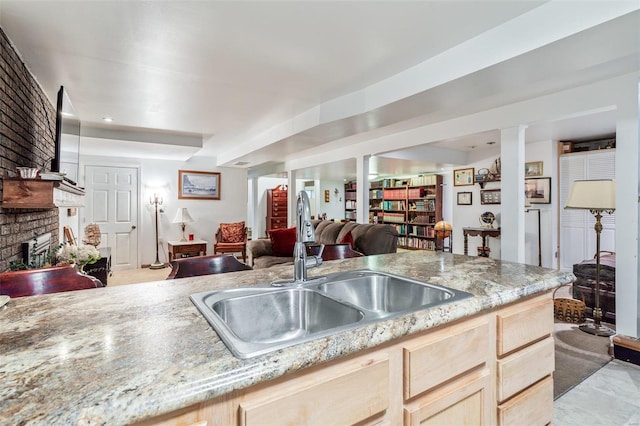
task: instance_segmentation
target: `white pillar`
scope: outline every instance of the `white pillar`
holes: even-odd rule
[[[248,194],[249,192],[247,211],[247,226],[251,228],[251,239],[258,239],[258,229],[256,215],[259,206],[258,191],[258,177],[250,177],[248,180]]]
[[[296,170],[288,170],[287,174],[288,178],[288,221],[289,227],[295,226],[296,218],[297,189],[296,186]]]
[[[500,222],[501,230],[501,260],[525,263],[525,221],[524,166],[525,155],[524,138],[526,126],[522,125],[501,130],[501,218]]]
[[[369,222],[369,162],[370,156],[366,155],[364,156],[360,156],[356,158],[357,162],[356,170],[357,174],[356,178],[357,180],[356,203],[356,219],[357,223],[365,224]]]
[[[640,267],[638,255],[640,251],[640,242],[638,238],[640,227],[639,207],[640,197],[640,178],[638,170],[640,166],[639,133],[639,84],[637,78],[633,78],[623,98],[617,101],[616,142],[616,229],[615,233],[616,259],[616,330],[620,334],[636,338],[640,336]]]

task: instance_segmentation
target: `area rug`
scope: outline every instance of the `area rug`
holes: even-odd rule
[[[611,359],[609,352],[610,339],[606,337],[594,336],[579,330],[577,325],[564,323],[556,323],[554,335],[555,343],[554,399],[558,398],[608,363]]]

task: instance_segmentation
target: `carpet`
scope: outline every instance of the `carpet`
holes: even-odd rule
[[[558,398],[608,363],[611,359],[609,352],[610,339],[606,337],[594,336],[579,330],[578,325],[556,322],[554,335],[555,341],[555,362],[554,383],[554,399]]]

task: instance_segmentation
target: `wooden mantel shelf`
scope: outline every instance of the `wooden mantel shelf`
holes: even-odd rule
[[[63,205],[68,206],[80,206],[83,204],[79,201],[65,201],[61,203],[59,199],[55,194],[57,190],[63,191],[75,197],[81,197],[85,195],[85,191],[81,188],[72,185],[65,181],[61,180],[26,179],[18,178],[7,178],[3,178],[2,208],[35,209],[49,209],[56,208]]]

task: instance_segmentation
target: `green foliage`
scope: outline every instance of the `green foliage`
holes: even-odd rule
[[[39,254],[35,254],[35,248],[37,244],[37,240],[34,236],[33,245],[34,250],[31,250],[30,258],[28,263],[26,263],[22,260],[12,261],[9,264],[10,271],[26,270],[47,267],[55,264],[55,253],[65,244],[58,244],[55,248],[47,250]]]

